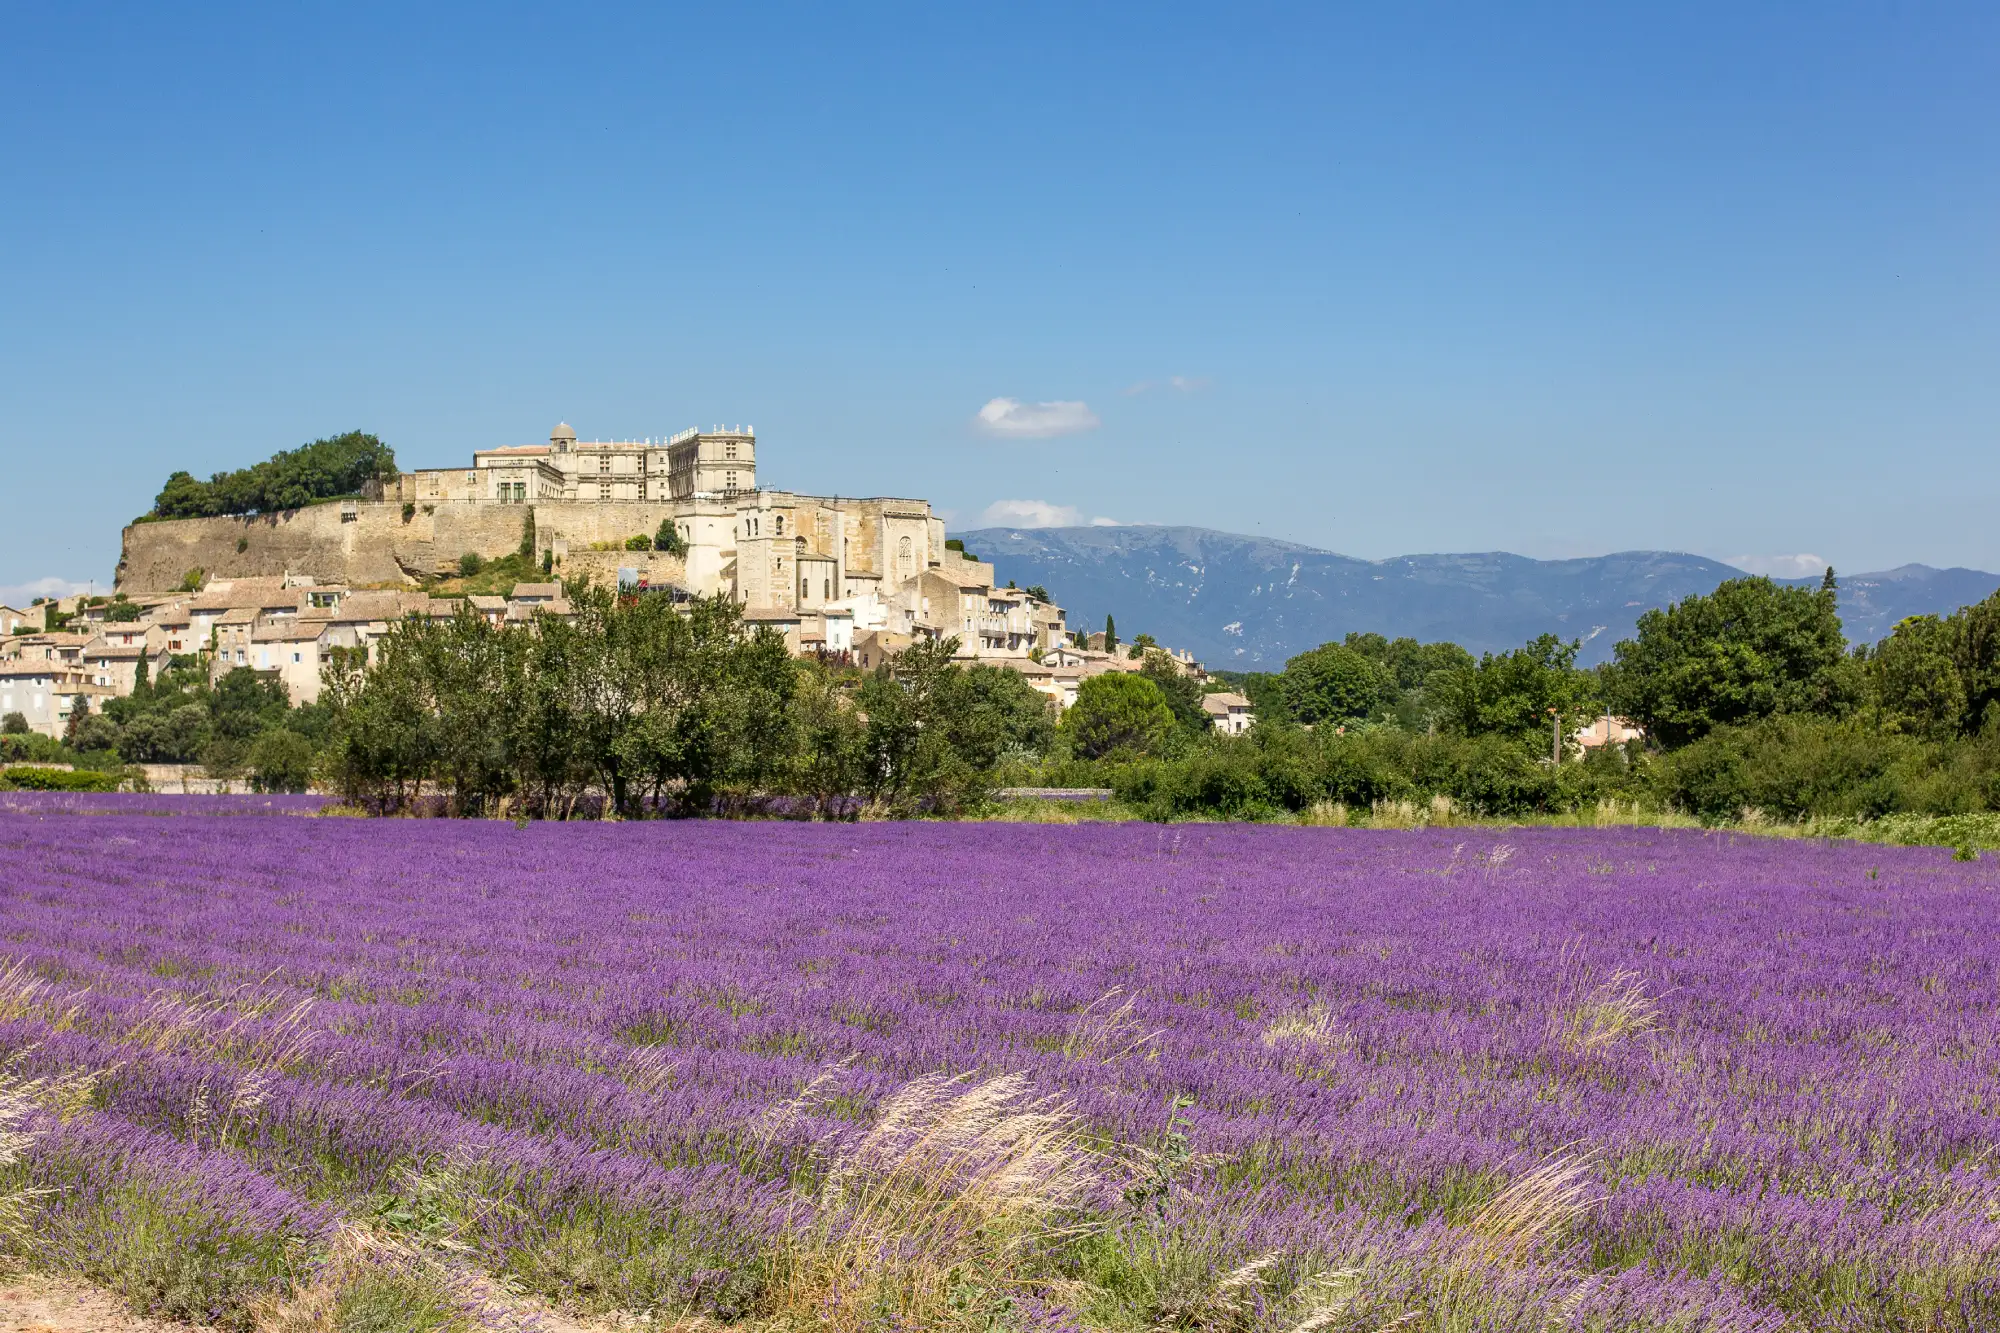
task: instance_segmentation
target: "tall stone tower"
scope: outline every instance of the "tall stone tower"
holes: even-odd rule
[[[686,431],[670,440],[665,451],[670,498],[677,500],[711,496],[727,496],[756,490],[754,427],[726,429],[719,427],[711,432]]]

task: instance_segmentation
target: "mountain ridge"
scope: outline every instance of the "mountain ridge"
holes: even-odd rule
[[[1107,611],[1119,618],[1125,636],[1147,631],[1164,643],[1188,648],[1214,668],[1274,670],[1292,655],[1355,630],[1459,642],[1475,652],[1511,649],[1546,631],[1583,641],[1583,664],[1607,661],[1617,640],[1630,637],[1640,614],[1746,574],[1725,563],[1689,553],[1639,550],[1543,561],[1502,551],[1413,553],[1370,561],[1295,542],[1190,526],[1123,525],[1061,528],[978,528],[955,534],[1005,580],[1045,586],[1068,611],[1072,627],[1098,627]],[[1878,640],[1906,615],[1948,612],[2000,589],[2000,574],[1908,564],[1887,570],[1841,577],[1841,614],[1851,642]],[[1816,585],[1817,577],[1777,581],[1797,586]]]

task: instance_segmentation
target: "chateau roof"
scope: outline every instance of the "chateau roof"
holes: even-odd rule
[[[305,613],[310,616],[333,622],[348,623],[368,621],[383,621],[399,617],[407,609],[420,609],[428,599],[419,594],[413,599],[407,594],[394,590],[372,590],[352,593],[344,597],[336,607]],[[414,607],[409,607],[412,600],[418,604]]]
[[[551,433],[551,441],[562,439],[573,441],[577,438],[573,429],[565,422],[560,422]]]
[[[296,641],[317,640],[325,627],[320,623],[289,620],[256,627],[252,633],[252,642]]]
[[[546,444],[531,444],[533,445],[504,446],[476,451],[476,456],[493,456],[497,455],[518,456],[545,456],[551,453],[551,447]]]

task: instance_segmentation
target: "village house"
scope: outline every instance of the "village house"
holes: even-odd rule
[[[1604,746],[1636,742],[1644,738],[1643,730],[1625,719],[1607,715],[1599,717],[1589,725],[1571,733],[1571,742],[1583,752]]]
[[[77,699],[86,699],[94,712],[104,700],[114,696],[112,689],[91,682],[87,667],[48,659],[28,661],[12,660],[0,663],[0,716],[19,713],[31,731],[59,739],[65,732]]]
[[[1201,705],[1212,729],[1227,735],[1240,735],[1249,730],[1254,722],[1253,706],[1247,697],[1234,692],[1215,692],[1202,695]]]

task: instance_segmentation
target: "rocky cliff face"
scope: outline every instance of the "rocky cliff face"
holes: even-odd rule
[[[450,571],[467,551],[490,559],[518,549],[529,507],[452,501],[407,507],[398,503],[336,502],[264,516],[176,520],[135,524],[125,529],[115,588],[132,595],[171,592],[195,568],[218,578],[299,573],[322,583],[414,586],[420,576]],[[620,541],[637,534],[651,535],[672,511],[670,505],[557,503],[534,505],[538,549],[559,541],[579,550],[599,541]]]

